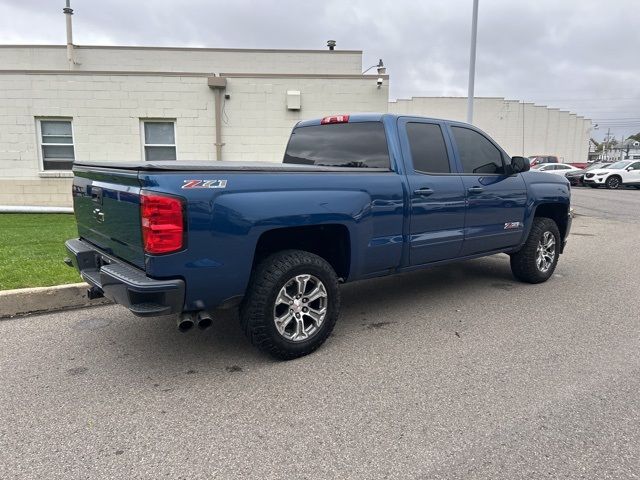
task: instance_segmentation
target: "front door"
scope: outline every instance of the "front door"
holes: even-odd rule
[[[406,164],[411,212],[409,238],[409,265],[418,265],[458,257],[464,237],[465,195],[462,180],[455,171],[450,144],[445,138],[442,123],[404,117],[399,120],[400,131],[404,132],[402,140],[403,157],[408,160]]]
[[[640,185],[640,160],[631,164],[624,169],[623,174],[623,183],[630,185],[636,185],[636,186]]]
[[[522,239],[524,231],[524,216],[527,199],[526,186],[521,174],[506,175],[506,155],[487,137],[480,132],[466,126],[456,125],[450,127],[467,200],[467,208],[464,232],[464,241],[461,252],[462,256],[486,252],[516,246]]]

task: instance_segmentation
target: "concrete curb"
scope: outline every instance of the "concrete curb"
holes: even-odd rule
[[[84,307],[109,303],[111,302],[104,298],[93,300],[87,299],[87,290],[88,286],[85,282],[75,284],[0,291],[0,319],[19,315]]]

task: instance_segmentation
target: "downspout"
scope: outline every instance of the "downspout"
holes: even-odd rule
[[[66,45],[67,57],[69,69],[73,69],[75,62],[74,53],[74,49],[72,31],[72,20],[73,10],[70,6],[70,0],[66,0],[66,7],[62,9],[66,19]]]
[[[214,91],[215,113],[215,138],[216,158],[217,162],[222,160],[222,148],[224,144],[222,141],[222,111],[223,91],[226,87],[226,78],[222,77],[208,77],[208,86]]]

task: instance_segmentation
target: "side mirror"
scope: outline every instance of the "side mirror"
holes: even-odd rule
[[[528,158],[519,156],[515,156],[511,158],[511,163],[510,165],[511,169],[511,173],[514,174],[525,172],[530,170],[530,162]]]
[[[632,167],[627,167],[626,170],[628,172],[632,171],[633,170],[635,169]]]

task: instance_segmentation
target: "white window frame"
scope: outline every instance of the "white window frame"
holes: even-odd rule
[[[74,162],[76,157],[75,140],[75,132],[73,122],[73,117],[36,117],[36,139],[39,163],[39,176],[74,176],[71,170],[64,169],[58,170],[44,168],[44,162],[43,147],[52,145],[56,146],[65,145],[65,146],[72,145],[74,156]],[[69,122],[71,125],[71,144],[65,144],[45,143],[43,142],[41,122],[43,121],[48,122]]]
[[[141,149],[141,157],[144,162],[148,161],[146,158],[146,147],[174,147],[175,151],[176,162],[179,159],[178,155],[177,128],[176,129],[177,119],[175,118],[141,118],[140,121]],[[173,123],[174,137],[174,144],[146,144],[145,127],[145,123],[167,123],[169,122]]]

